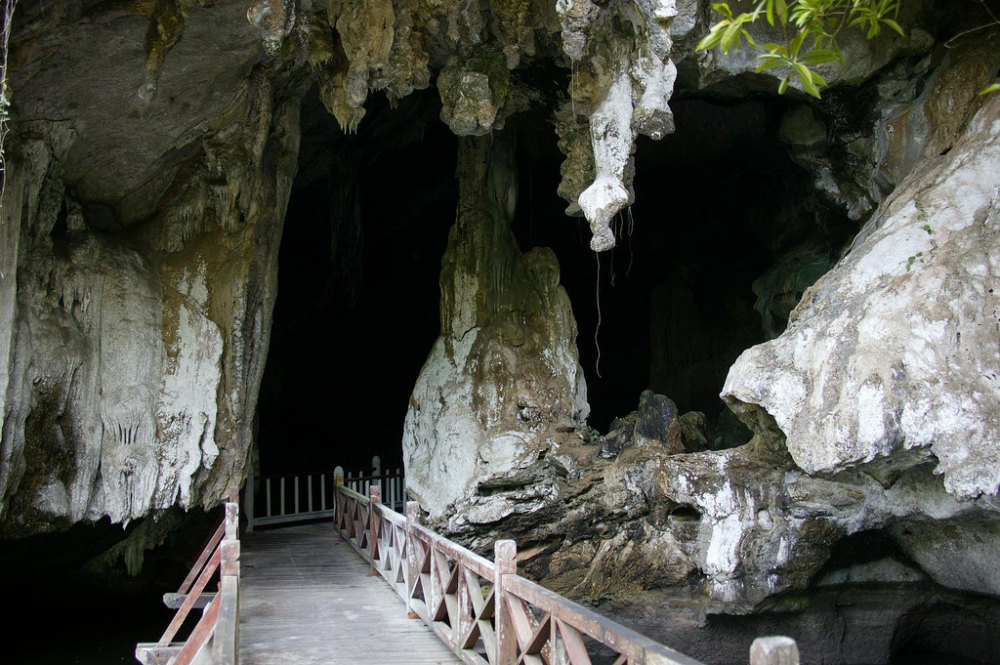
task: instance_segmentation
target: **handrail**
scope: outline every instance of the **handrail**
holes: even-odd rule
[[[383,469],[379,456],[374,456],[369,470],[345,473],[342,467],[337,467],[332,471],[309,471],[291,472],[258,478],[248,474],[244,499],[244,507],[248,533],[261,526],[272,526],[313,520],[334,519],[334,489],[339,475],[346,476],[345,485],[366,492],[370,484],[377,484],[382,488],[383,498],[402,507],[406,499],[404,471],[401,467]]]
[[[238,650],[240,543],[238,538],[239,510],[235,492],[225,507],[225,513],[218,528],[212,535],[177,593],[164,595],[164,603],[172,608],[177,600],[181,601],[174,616],[158,642],[137,644],[134,657],[145,665],[190,665],[211,641],[214,662],[218,665],[238,665]],[[192,609],[203,606],[203,614],[185,641],[178,643],[173,641]],[[217,573],[219,580],[218,593],[204,593],[208,583]]]
[[[351,545],[371,566],[371,574],[379,573],[402,598],[410,615],[419,618],[467,665],[542,665],[556,662],[571,665],[591,665],[591,654],[602,647],[617,654],[614,665],[701,665],[698,661],[673,650],[517,574],[516,543],[508,539],[495,542],[493,562],[419,524],[419,505],[407,501],[405,517],[380,503],[379,486],[372,486],[367,497],[341,484],[336,485],[336,529],[341,539]],[[799,665],[798,650],[794,640],[784,637],[756,638],[750,650],[750,665]]]

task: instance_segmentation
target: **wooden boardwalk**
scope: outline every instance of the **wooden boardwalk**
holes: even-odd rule
[[[347,543],[339,542],[331,522],[245,534],[242,543],[239,652],[241,665],[335,665],[364,663],[368,665],[442,665],[462,662],[419,620],[407,618],[404,604],[380,576],[368,577],[369,566]]]

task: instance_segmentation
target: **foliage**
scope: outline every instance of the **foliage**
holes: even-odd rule
[[[887,28],[903,36],[903,30],[896,20],[902,0],[758,0],[752,11],[735,15],[727,2],[720,2],[711,6],[723,17],[698,44],[699,51],[719,47],[726,54],[744,39],[753,48],[764,51],[757,58],[761,61],[755,71],[761,72],[784,67],[787,71],[779,85],[779,95],[784,93],[793,77],[797,78],[804,91],[816,98],[820,97],[819,88],[828,84],[816,70],[819,65],[835,62],[842,63],[842,56],[837,40],[844,30],[855,29],[863,31],[868,39],[874,39]],[[763,17],[770,26],[780,28],[784,37],[784,42],[758,45],[746,28]]]

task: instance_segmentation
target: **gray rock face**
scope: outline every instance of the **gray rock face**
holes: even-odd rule
[[[948,491],[963,499],[997,492],[1000,487],[1000,385],[1000,353],[995,342],[1000,309],[998,189],[1000,168],[1000,101],[993,99],[978,113],[965,137],[949,152],[899,186],[849,254],[810,290],[793,313],[788,329],[779,339],[747,350],[730,370],[722,395],[738,411],[755,404],[770,414],[787,437],[787,447],[797,465],[808,472],[834,472],[911,450],[913,463],[932,454]]]
[[[869,129],[845,128],[832,106],[790,106],[777,136],[833,204],[860,221],[897,187],[839,265],[806,294],[783,335],[744,354],[728,376],[724,397],[756,432],[750,445],[706,452],[704,419],[678,413],[668,398],[651,394],[603,440],[585,431],[586,389],[575,346],[576,324],[551,251],[519,251],[509,230],[517,198],[513,151],[500,131],[507,117],[541,98],[515,72],[522,63],[570,68],[570,89],[554,94],[560,147],[566,155],[560,193],[593,224],[595,250],[614,243],[606,222],[629,200],[636,135],[656,138],[674,129],[669,107],[677,56],[723,95],[744,84],[752,63],[744,52],[725,60],[673,53],[673,37],[691,47],[703,27],[705,5],[667,2],[447,3],[406,1],[99,3],[64,0],[57,24],[38,5],[26,5],[15,76],[15,122],[0,237],[0,531],[19,536],[104,517],[123,523],[171,506],[210,505],[243,481],[275,290],[277,249],[298,149],[298,99],[311,81],[345,131],[356,130],[374,90],[396,99],[437,80],[445,123],[461,135],[459,211],[442,269],[441,333],[413,390],[403,436],[410,490],[441,527],[481,548],[500,535],[521,540],[523,569],[561,592],[595,602],[628,602],[665,615],[679,596],[702,616],[757,612],[778,595],[858,583],[925,584],[1000,596],[995,554],[1000,546],[997,302],[1000,98],[975,99],[977,81],[996,72],[998,51],[990,40],[931,59],[923,32],[881,45],[850,45],[860,66],[829,78],[853,84],[877,76]],[[774,335],[804,284],[816,277],[825,254],[806,247],[756,282]],[[826,569],[839,542],[870,531],[882,532],[897,550],[889,557]],[[695,308],[663,310],[685,319]]]
[[[265,355],[276,283],[277,246],[298,148],[298,103],[277,103],[265,73],[250,74],[261,50],[246,20],[246,3],[225,1],[168,19],[112,9],[96,14],[76,3],[67,3],[64,22],[43,29],[24,47],[14,79],[16,117],[8,148],[7,194],[1,211],[3,232],[0,331],[2,453],[0,457],[0,509],[4,534],[23,535],[104,517],[124,523],[174,505],[212,505],[243,482],[254,406]],[[150,22],[159,25],[162,42],[145,43]],[[45,18],[25,7],[23,29]],[[97,70],[107,76],[96,86],[89,75]]]

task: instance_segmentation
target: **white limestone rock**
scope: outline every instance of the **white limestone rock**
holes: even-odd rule
[[[558,263],[550,249],[534,249],[522,255],[508,229],[517,197],[512,145],[501,137],[462,138],[459,153],[459,213],[442,264],[441,291],[442,330],[415,384],[404,424],[403,449],[409,492],[433,518],[443,515],[450,505],[475,496],[480,483],[506,480],[534,464],[561,440],[575,437],[574,429],[584,423],[587,415],[586,388],[575,345],[576,327],[568,296],[559,283]],[[507,499],[476,507],[468,519],[492,523],[513,511]]]
[[[902,182],[842,261],[806,293],[780,338],[747,350],[732,367],[721,394],[737,412],[757,404],[772,416],[787,437],[787,447],[797,465],[809,473],[835,472],[914,449],[933,453],[948,491],[964,499],[1000,490],[1000,348],[997,343],[1000,309],[1000,98],[987,101],[954,148]]]
[[[572,99],[569,119],[559,119],[561,148],[567,156],[559,192],[569,201],[568,214],[582,213],[588,221],[593,235],[590,245],[594,251],[605,251],[616,246],[609,222],[633,200],[631,159],[637,136],[642,134],[657,140],[674,130],[673,117],[668,105],[676,77],[676,68],[670,58],[672,44],[669,29],[677,10],[673,0],[647,0],[633,3],[611,2],[599,7],[588,1],[562,0],[555,4],[562,28],[563,50],[575,64],[569,93]],[[588,150],[578,143],[585,139],[575,128],[577,112],[587,116],[591,160],[581,159],[580,153]]]
[[[227,0],[191,9],[171,41],[146,45],[171,55],[155,72],[156,87],[135,102],[150,21],[101,6],[84,16],[75,5],[55,24],[36,6],[25,6],[21,26],[35,26],[22,37],[31,55],[10,72],[18,115],[6,142],[7,189],[0,215],[0,533],[9,538],[62,529],[78,521],[127,522],[174,507],[213,506],[243,482],[252,439],[253,415],[269,337],[268,321],[276,292],[277,250],[298,149],[298,101],[278,98],[265,74],[250,72],[261,51],[245,18],[247,3]]]

